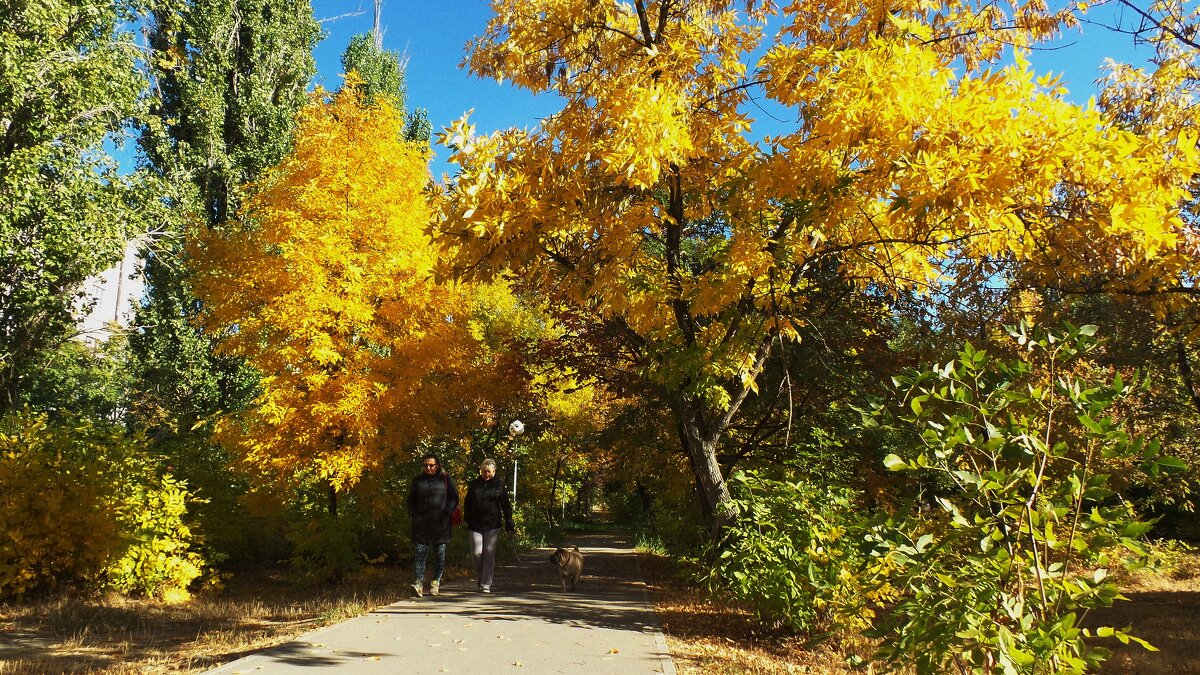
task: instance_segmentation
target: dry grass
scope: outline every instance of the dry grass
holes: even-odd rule
[[[1147,640],[1160,651],[1151,652],[1135,644],[1123,645],[1113,638],[1099,643],[1113,652],[1100,671],[1106,675],[1200,675],[1200,595],[1200,554],[1193,551],[1171,555],[1162,573],[1139,572],[1121,580],[1127,602],[1117,602],[1113,607],[1094,612],[1087,619],[1087,625],[1130,628],[1132,634]]]
[[[129,673],[198,672],[286,640],[309,630],[365,613],[404,596],[409,572],[390,568],[371,568],[335,587],[317,588],[289,584],[281,575],[231,580],[224,592],[172,606],[114,596],[92,599],[64,596],[11,605],[0,605],[0,673]]]
[[[657,613],[677,670],[682,675],[786,674],[839,675],[855,672],[846,664],[850,656],[867,657],[873,649],[866,641],[839,645],[828,642],[812,644],[783,632],[764,629],[747,610],[703,597],[695,585],[678,580],[668,559],[645,554],[642,558],[642,570],[654,598]]]

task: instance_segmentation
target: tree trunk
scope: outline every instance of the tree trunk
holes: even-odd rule
[[[556,460],[556,464],[547,509],[548,521],[552,527],[555,525],[556,506],[558,501],[557,496],[559,489],[559,481],[562,471],[563,457],[560,453]]]
[[[1177,361],[1179,368],[1181,379],[1190,398],[1195,408],[1200,412],[1200,395],[1193,377],[1193,373],[1190,362],[1184,342],[1180,341],[1177,345]]]
[[[10,361],[0,366],[0,416],[4,415],[16,408],[16,403],[19,397],[17,380],[18,376],[16,367],[12,364],[11,359],[12,355],[10,355]]]
[[[328,489],[328,510],[331,517],[335,520],[337,519],[337,492],[333,486],[329,484]]]
[[[683,448],[690,461],[696,481],[703,511],[710,528],[710,535],[713,541],[719,541],[728,519],[727,509],[731,496],[716,456],[717,442],[723,429],[710,429],[702,403],[685,392],[677,391],[672,394],[672,408]]]

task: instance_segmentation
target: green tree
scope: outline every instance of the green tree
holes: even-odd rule
[[[243,198],[242,186],[282,159],[290,147],[296,113],[307,103],[306,87],[316,72],[312,52],[321,32],[307,0],[185,0],[156,7],[146,28],[151,51],[147,60],[153,87],[153,117],[142,127],[139,143],[147,164],[171,186],[163,198],[173,209],[145,253],[146,301],[138,308],[130,337],[131,379],[129,414],[135,426],[151,430],[157,448],[208,501],[196,507],[205,538],[212,546],[237,557],[280,557],[262,523],[253,526],[239,503],[248,485],[245,478],[228,471],[228,456],[208,441],[210,427],[197,426],[221,410],[238,410],[254,397],[259,376],[240,358],[215,354],[215,342],[198,327],[199,303],[186,288],[192,270],[183,255],[183,239],[189,232],[219,224],[237,213]]]
[[[152,53],[150,65],[158,100],[153,109],[157,120],[147,128],[140,143],[152,167],[166,175],[186,178],[195,188],[193,205],[204,223],[222,223],[236,213],[242,197],[241,186],[277,162],[289,150],[296,112],[307,102],[306,87],[316,71],[312,51],[321,33],[308,0],[189,0],[181,7],[165,4],[155,9],[148,36]]]
[[[8,411],[22,400],[37,362],[76,334],[82,282],[120,260],[129,237],[145,229],[146,210],[155,206],[144,198],[145,176],[124,174],[103,146],[107,140],[121,140],[123,131],[138,115],[146,78],[136,67],[138,52],[130,32],[122,28],[138,20],[146,5],[138,0],[82,0],[47,2],[39,0],[4,0],[0,5],[0,177],[0,412]]]
[[[403,57],[399,53],[382,49],[375,38],[368,34],[359,34],[352,38],[341,58],[344,73],[357,72],[362,81],[359,87],[369,101],[378,96],[387,96],[394,107],[404,111],[406,100],[405,65]],[[427,113],[423,108],[408,112],[403,135],[405,139],[427,143],[432,135]]]
[[[88,419],[118,421],[122,418],[128,384],[127,353],[127,340],[123,332],[116,332],[103,343],[93,346],[77,340],[64,341],[57,349],[47,351],[33,369],[23,397],[32,409],[49,412],[60,418],[82,417]]]
[[[140,144],[149,166],[175,186],[169,198],[176,215],[146,254],[147,302],[139,309],[130,343],[135,368],[131,409],[142,424],[172,434],[189,431],[197,421],[220,409],[237,408],[250,399],[256,379],[240,360],[213,356],[213,343],[194,324],[199,305],[184,288],[189,269],[182,257],[182,237],[193,228],[217,225],[236,213],[242,199],[242,186],[281,159],[290,147],[295,115],[307,101],[306,87],[316,70],[311,52],[320,34],[308,0],[190,0],[181,6],[163,5],[155,9],[148,34],[152,52],[149,61],[156,96],[153,119],[142,129]]]

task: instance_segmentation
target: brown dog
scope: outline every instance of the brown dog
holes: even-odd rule
[[[578,579],[581,575],[583,567],[583,556],[579,551],[578,547],[572,547],[571,549],[559,548],[550,556],[549,560],[558,567],[562,586],[562,592],[565,593],[568,579],[570,580],[571,590],[575,592]]]

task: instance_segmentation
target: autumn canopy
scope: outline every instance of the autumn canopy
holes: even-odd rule
[[[1195,131],[1177,127],[1168,133],[1134,133],[1095,108],[1069,104],[1055,79],[1035,75],[1021,52],[1075,19],[1036,3],[980,6],[970,2],[798,2],[782,6],[714,0],[499,0],[485,34],[470,46],[469,66],[476,74],[559,95],[563,106],[534,130],[513,129],[479,137],[465,118],[442,135],[461,170],[439,203],[439,241],[453,246],[458,266],[483,279],[511,268],[556,300],[584,308],[620,332],[643,376],[671,401],[683,444],[711,510],[729,499],[714,451],[778,339],[792,340],[806,321],[806,299],[819,273],[832,267],[858,288],[881,288],[893,294],[930,293],[986,264],[1016,284],[1084,284],[1104,276],[1164,281],[1155,261],[1174,261],[1166,273],[1179,276],[1186,233],[1179,211],[1199,162]],[[768,99],[793,121],[766,132],[759,99]]]
[[[453,413],[489,373],[473,360],[483,357],[480,343],[468,329],[469,288],[433,280],[436,253],[425,231],[429,217],[425,199],[428,148],[402,137],[404,117],[386,98],[366,102],[352,74],[339,94],[318,93],[300,114],[294,149],[254,187],[240,219],[197,236],[191,253],[198,272],[193,287],[205,302],[210,328],[223,332],[222,349],[243,356],[263,374],[261,396],[245,414],[224,420],[222,434],[240,447],[246,464],[284,476],[303,474],[328,483],[337,491],[351,486],[388,456],[398,455],[411,440],[437,432],[452,433]]]

